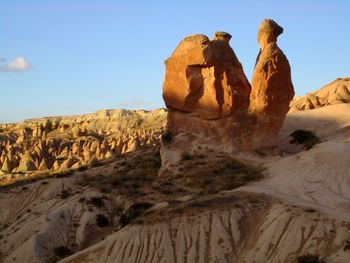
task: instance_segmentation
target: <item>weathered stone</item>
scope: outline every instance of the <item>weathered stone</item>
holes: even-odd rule
[[[289,110],[289,104],[294,96],[294,91],[291,76],[290,66],[287,58],[277,44],[277,37],[283,32],[283,28],[278,25],[275,21],[266,18],[259,27],[258,36],[258,41],[260,46],[260,50],[255,67],[252,80],[252,89],[250,97],[250,104],[249,111],[256,117],[257,123],[256,128],[259,132],[259,136],[254,136],[255,143],[259,145],[266,145],[273,144],[279,131],[283,124],[286,115]]]
[[[218,119],[226,116],[230,116],[237,110],[248,108],[249,103],[250,85],[243,72],[243,69],[234,52],[228,43],[231,36],[227,33],[221,32],[217,32],[212,42],[204,35],[195,35],[187,37],[181,42],[171,56],[165,61],[166,69],[165,78],[163,86],[163,97],[167,107],[178,111],[191,113],[202,119]]]
[[[328,105],[343,103],[350,103],[350,77],[346,78],[339,78],[327,84],[320,89],[313,93],[306,94],[306,95],[295,99],[290,103],[291,108],[291,112],[295,111],[304,110],[309,110],[321,107]]]
[[[193,151],[198,145],[229,152],[245,151],[274,146],[276,142],[278,132],[282,126],[285,116],[289,109],[289,104],[294,95],[289,62],[277,45],[277,37],[284,30],[275,22],[266,18],[260,26],[258,33],[258,41],[260,45],[260,51],[253,74],[252,89],[234,52],[228,43],[232,36],[225,32],[216,32],[211,42],[205,35],[196,35],[185,38],[178,46],[171,56],[165,63],[166,67],[165,78],[163,86],[163,97],[168,109],[167,127],[172,136],[171,142],[164,143],[161,151],[163,166],[169,166],[174,158],[169,159],[165,156],[174,156],[175,151]],[[166,150],[173,153],[168,155]]]
[[[0,124],[0,169],[2,169],[4,174],[16,173],[19,172],[23,173],[35,171],[55,171],[65,169],[75,169],[90,163],[94,160],[99,160],[111,158],[116,154],[124,153],[126,151],[136,150],[147,145],[155,145],[159,144],[159,135],[165,124],[166,112],[163,108],[152,112],[141,110],[105,110],[90,114],[74,116],[32,119],[16,124]],[[11,175],[1,178],[0,183],[3,178],[7,178]],[[121,149],[125,145],[125,151]],[[152,131],[156,130],[158,135]]]

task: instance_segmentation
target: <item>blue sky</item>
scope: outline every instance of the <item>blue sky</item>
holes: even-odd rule
[[[291,65],[293,81],[297,95],[302,95],[309,91],[317,89],[338,77],[350,76],[350,32],[349,25],[350,1],[296,0],[285,1],[273,0],[219,0],[215,1],[201,0],[144,1],[72,0],[0,0],[0,92],[1,96],[0,109],[0,122],[12,122],[34,117],[88,113],[101,109],[118,108],[136,109],[141,108],[152,109],[164,106],[161,94],[162,83],[164,74],[164,61],[173,51],[181,39],[190,34],[203,33],[211,37],[215,31],[227,31],[233,36],[230,43],[242,64],[247,77],[251,79],[254,65],[259,49],[256,39],[257,29],[261,21],[268,17],[274,19],[285,29],[279,40],[279,45],[287,56]]]

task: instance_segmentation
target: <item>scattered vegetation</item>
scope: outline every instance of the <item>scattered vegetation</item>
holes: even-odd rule
[[[187,153],[183,153],[181,166],[179,169],[180,172],[177,176],[176,183],[193,189],[201,194],[214,194],[220,191],[233,189],[252,181],[256,181],[263,178],[262,169],[252,166],[231,158],[227,155],[221,154],[214,156],[207,156],[202,153],[197,153],[190,155]]]
[[[89,168],[85,165],[83,166],[78,167],[78,171],[84,171],[88,169]]]
[[[146,202],[139,202],[141,203],[136,203],[131,206],[130,207],[130,208],[121,215],[119,222],[123,227],[126,225],[130,224],[133,220],[143,214],[143,212],[153,206],[153,204]]]
[[[193,158],[192,155],[187,152],[183,152],[185,153],[182,153],[181,158],[182,161],[191,160]]]
[[[98,196],[93,196],[95,197],[91,197],[88,202],[90,204],[94,205],[96,207],[100,208],[104,207],[104,203],[103,198]]]
[[[307,208],[303,210],[308,213],[313,213],[317,212],[317,210],[312,208]]]
[[[297,262],[300,263],[323,263],[324,261],[320,259],[318,255],[308,254],[300,256],[297,258]]]
[[[99,227],[105,227],[109,225],[109,219],[103,214],[98,214],[96,217],[96,223],[98,226]]]
[[[103,165],[104,163],[100,161],[95,160],[91,162],[90,165],[92,167],[98,167]]]
[[[296,130],[290,134],[290,136],[293,138],[290,141],[291,144],[302,144],[308,150],[312,148],[315,145],[321,142],[320,141],[319,139],[313,132],[305,130]]]
[[[71,250],[68,248],[64,246],[58,246],[60,247],[55,247],[54,250],[53,249],[55,255],[60,258],[64,258],[72,254]]]
[[[71,194],[71,192],[67,189],[63,189],[62,191],[61,189],[60,198],[63,199],[67,199]]]
[[[63,178],[68,177],[72,175],[73,175],[74,172],[72,170],[68,170],[66,171],[57,173],[56,172],[54,176],[57,178]]]

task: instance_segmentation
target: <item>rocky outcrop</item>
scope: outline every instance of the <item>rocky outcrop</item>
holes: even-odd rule
[[[230,45],[229,47],[230,34],[223,32],[217,32],[211,41],[204,35],[195,35],[187,37],[181,42],[171,56],[165,61],[166,69],[165,78],[163,88],[163,97],[167,107],[175,110],[192,114],[202,119],[216,119],[232,115],[238,110],[246,110],[249,104],[250,85],[244,74],[242,67]]]
[[[339,78],[327,84],[317,91],[312,93],[309,93],[304,96],[300,97],[296,97],[290,104],[290,112],[294,112],[302,110],[309,110],[314,109],[325,106],[343,103],[350,103],[350,78]]]
[[[289,104],[294,95],[289,63],[286,57],[277,45],[277,37],[284,30],[272,20],[265,19],[259,27],[258,40],[261,48],[255,68],[251,87],[235,54],[229,44],[230,34],[223,32],[217,32],[211,41],[204,35],[195,35],[187,37],[181,42],[171,56],[165,63],[166,67],[165,78],[163,86],[163,98],[169,111],[167,125],[172,140],[163,144],[162,152],[163,160],[172,161],[178,159],[179,151],[190,151],[199,146],[222,150],[228,152],[257,149],[274,146],[277,142],[277,135],[282,126],[285,116],[289,109]],[[173,154],[164,153],[169,150]]]
[[[278,25],[275,21],[266,18],[259,27],[258,34],[258,40],[260,47],[260,51],[257,58],[252,80],[252,90],[250,96],[250,104],[249,111],[256,119],[257,123],[253,129],[259,132],[259,136],[254,136],[254,144],[259,144],[259,141],[263,141],[265,145],[273,144],[276,139],[277,135],[283,124],[286,115],[289,110],[289,104],[294,96],[294,89],[292,83],[290,66],[287,58],[277,44],[277,37],[283,32],[283,28]]]
[[[18,124],[0,124],[0,168],[3,180],[8,174],[12,177],[17,173],[53,172],[76,168],[89,164],[93,161],[104,160],[123,153],[132,151],[147,145],[158,145],[165,123],[167,112],[162,109],[153,111],[104,110],[92,114],[62,117],[54,117],[28,120]]]

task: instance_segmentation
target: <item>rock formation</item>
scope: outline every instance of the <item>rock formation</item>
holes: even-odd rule
[[[165,78],[163,88],[163,95],[165,103],[168,108],[183,112],[190,113],[202,119],[218,119],[223,117],[230,116],[238,110],[246,110],[249,104],[250,85],[243,72],[243,69],[229,43],[231,37],[228,33],[222,32],[217,32],[211,41],[204,35],[193,35],[185,38],[178,46],[171,56],[165,61],[166,69]]]
[[[182,40],[171,56],[165,63],[166,69],[163,87],[163,98],[169,111],[167,127],[172,136],[172,140],[163,145],[162,155],[165,162],[178,159],[180,154],[174,154],[179,151],[191,151],[199,145],[231,152],[256,149],[273,146],[276,142],[277,135],[282,126],[285,116],[289,109],[289,104],[294,95],[289,63],[286,57],[277,45],[277,37],[284,30],[275,22],[266,18],[259,27],[258,40],[261,47],[254,72],[251,89],[241,65],[229,44],[230,34],[223,32],[217,32],[211,41],[204,35],[193,35]]]
[[[90,164],[94,160],[104,160],[123,153],[132,151],[147,145],[158,145],[165,125],[166,111],[162,109],[149,112],[145,111],[111,110],[100,111],[93,114],[74,116],[44,118],[27,120],[22,123],[14,124],[0,124],[0,164],[1,176],[0,181],[9,177],[14,178],[24,173],[46,172],[53,172],[65,170]]]
[[[300,97],[296,97],[290,104],[290,111],[293,112],[301,110],[309,110],[321,107],[328,105],[331,105],[343,103],[350,103],[350,77],[346,78],[339,78],[327,84],[317,91],[312,93],[309,93],[304,96]]]
[[[277,37],[283,32],[283,28],[278,25],[275,21],[266,18],[259,27],[258,34],[258,40],[260,47],[260,51],[257,58],[252,80],[252,90],[250,96],[250,105],[249,110],[256,119],[257,123],[255,129],[259,131],[259,136],[253,136],[254,144],[260,144],[259,141],[264,141],[264,145],[273,144],[276,137],[283,124],[286,115],[289,110],[289,104],[294,96],[294,91],[291,79],[291,72],[289,62],[284,54],[277,44]]]

